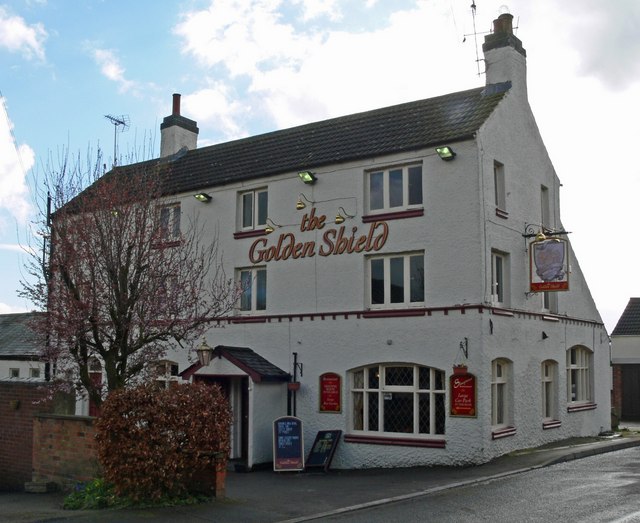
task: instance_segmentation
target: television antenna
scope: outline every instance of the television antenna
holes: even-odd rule
[[[111,115],[105,115],[104,117],[110,121],[114,126],[114,149],[113,162],[112,166],[115,167],[117,164],[117,133],[126,131],[130,125],[130,121],[128,115],[115,116]]]

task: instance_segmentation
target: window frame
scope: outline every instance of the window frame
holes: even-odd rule
[[[567,369],[567,403],[570,405],[591,404],[593,401],[593,385],[592,381],[593,375],[593,353],[585,347],[577,345],[572,347],[567,350],[566,371]],[[575,398],[573,389],[575,384]]]
[[[9,371],[9,377],[13,379],[18,378],[20,378],[20,368],[10,368]]]
[[[370,436],[386,438],[397,438],[440,439],[446,434],[446,420],[447,416],[446,405],[446,376],[443,370],[419,364],[384,362],[352,369],[348,372],[349,384],[349,408],[348,425],[352,435]],[[392,406],[385,410],[385,401],[393,401],[393,394],[411,395],[412,400],[411,411],[411,431],[389,431],[385,425],[394,422],[385,418],[385,413],[389,414],[397,412]],[[412,369],[412,383],[407,385],[386,384],[389,369],[401,368]],[[428,418],[425,422],[428,426],[426,431],[420,431],[426,427],[422,424],[420,407],[426,404],[420,401],[424,398],[428,403]],[[423,368],[428,374],[428,387],[421,387],[420,372]],[[371,372],[376,373],[377,383],[370,383]],[[376,427],[371,427],[372,416],[376,421]]]
[[[491,250],[491,267],[490,282],[491,304],[500,307],[508,307],[510,303],[510,279],[509,254],[496,250]]]
[[[384,309],[424,307],[426,300],[425,262],[424,251],[413,251],[411,252],[395,253],[367,256],[366,261],[367,302],[370,309]],[[397,272],[393,272],[392,265],[399,267],[391,260],[397,260],[402,259],[402,285],[403,301],[392,301],[393,295],[392,283],[397,276]],[[382,268],[383,301],[374,303],[374,272],[379,274],[379,267],[374,268],[374,264],[378,265],[381,260]],[[413,285],[414,275],[412,268],[422,271],[422,283],[421,288]],[[414,267],[411,261],[421,259],[421,265]],[[418,293],[422,300],[413,300],[414,293]]]
[[[240,192],[238,195],[239,215],[238,230],[243,231],[250,231],[263,229],[267,226],[268,210],[268,187],[261,187],[254,189]],[[250,223],[245,223],[246,213],[246,202],[251,201],[250,216]],[[250,201],[245,198],[250,196]],[[263,202],[262,197],[265,198]]]
[[[158,235],[160,243],[168,243],[180,241],[181,237],[181,202],[173,202],[157,206],[158,222]],[[166,221],[164,216],[166,213]]]
[[[507,204],[506,197],[507,199],[505,168],[504,164],[494,159],[493,166],[494,198],[495,212],[497,217],[504,218],[508,218]]]
[[[252,267],[237,268],[236,272],[236,279],[238,287],[241,291],[236,308],[239,314],[247,314],[264,313],[267,309],[267,294],[268,290],[267,275],[267,270],[266,266],[256,266]],[[258,288],[262,285],[263,289]],[[247,295],[249,301],[247,304]],[[248,276],[247,280],[244,275]]]
[[[376,169],[368,170],[365,177],[366,199],[366,213],[371,214],[381,214],[401,212],[416,209],[422,209],[424,205],[424,180],[422,163],[410,163],[403,165],[397,165]],[[401,201],[398,205],[391,201],[394,197],[398,198],[398,192],[392,189],[392,173],[401,173]],[[382,181],[380,199],[380,203],[373,204],[372,200],[378,192],[373,190],[373,177],[379,175]],[[412,170],[414,175],[419,168],[418,178],[412,178]],[[413,190],[415,180],[419,180],[419,186]]]
[[[552,228],[551,219],[550,192],[548,187],[544,185],[541,185],[540,190],[541,216],[541,220],[540,222],[543,228]]]
[[[558,363],[553,360],[546,360],[541,363],[541,397],[542,417],[544,422],[558,420],[559,416],[558,389]]]
[[[509,427],[513,425],[512,408],[513,401],[512,394],[512,362],[505,358],[497,358],[491,361],[491,425],[493,430]]]

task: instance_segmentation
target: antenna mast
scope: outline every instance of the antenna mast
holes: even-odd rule
[[[114,150],[113,161],[112,165],[114,168],[117,164],[117,134],[119,127],[121,133],[128,129],[130,125],[130,121],[128,115],[123,115],[118,117],[111,115],[105,115],[104,117],[108,119],[114,126]]]

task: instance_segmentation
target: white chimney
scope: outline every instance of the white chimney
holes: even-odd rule
[[[512,25],[513,15],[504,12],[493,23],[493,32],[485,37],[483,48],[486,72],[486,84],[490,85],[511,81],[514,91],[522,93],[526,99],[527,94],[526,79],[526,51],[522,46],[522,42],[514,35]]]
[[[197,147],[197,138],[199,131],[196,122],[180,115],[180,94],[175,93],[173,96],[173,110],[170,116],[165,117],[161,125],[161,134],[160,157],[165,157],[175,154],[185,147],[188,151]]]

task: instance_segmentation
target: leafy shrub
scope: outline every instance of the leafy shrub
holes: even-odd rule
[[[149,500],[157,501],[162,498],[183,496],[188,493],[196,475],[206,471],[212,478],[215,473],[214,454],[221,453],[226,457],[229,451],[229,431],[231,419],[229,406],[219,387],[202,384],[191,384],[162,389],[149,384],[130,389],[123,389],[112,392],[103,403],[101,416],[97,422],[98,457],[104,469],[105,479],[114,485],[114,491],[119,496],[128,497],[134,501]]]
[[[113,491],[113,487],[100,477],[85,484],[78,484],[74,490],[65,497],[63,508],[73,510],[84,509],[96,509],[109,507],[116,505],[116,499]]]

